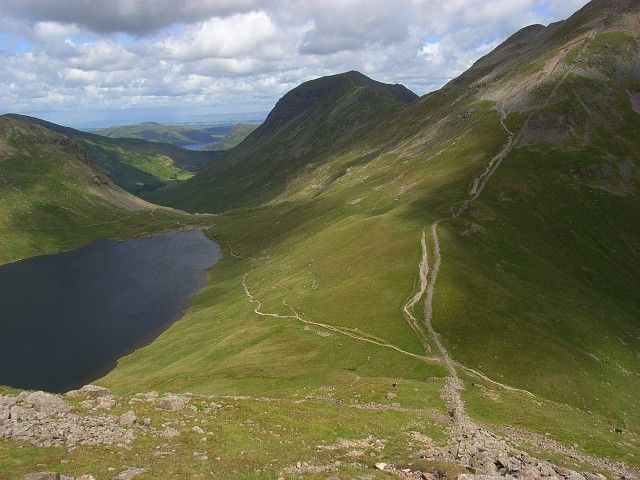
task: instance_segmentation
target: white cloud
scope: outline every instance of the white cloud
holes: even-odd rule
[[[170,37],[162,42],[157,46],[163,51],[167,57],[179,60],[194,60],[212,57],[217,58],[231,58],[250,55],[257,49],[272,42],[277,40],[279,32],[269,16],[264,12],[251,12],[244,14],[238,14],[225,18],[213,18],[194,26],[187,28],[180,37]]]
[[[432,43],[425,43],[420,50],[420,54],[424,57],[426,61],[434,63],[441,63],[444,59],[442,52],[441,47],[439,43],[434,42]]]
[[[43,111],[62,108],[85,109],[104,107],[195,105],[228,106],[251,103],[261,108],[272,105],[284,92],[309,78],[356,69],[381,81],[405,84],[421,95],[442,85],[519,28],[535,22],[556,20],[568,13],[568,3],[575,10],[587,0],[418,0],[310,0],[302,2],[291,0],[183,0],[177,9],[174,0],[114,0],[110,2],[87,2],[83,0],[4,0],[0,18],[0,63],[0,88],[5,92],[0,99],[0,111]]]
[[[67,24],[51,21],[42,21],[35,24],[33,28],[33,35],[39,40],[44,42],[58,40],[58,39],[80,34],[81,30],[75,25],[71,24]]]

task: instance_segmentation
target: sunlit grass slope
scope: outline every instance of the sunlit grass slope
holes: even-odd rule
[[[533,393],[489,412],[470,391],[470,409],[488,421],[508,424],[510,416],[534,430],[566,442],[582,440],[587,416],[607,431],[584,447],[638,464],[620,445],[637,452],[637,444],[615,436],[613,426],[640,433],[640,392],[638,302],[640,295],[639,175],[640,115],[632,109],[629,94],[640,91],[639,78],[632,60],[638,56],[638,32],[632,20],[638,12],[636,3],[597,1],[563,23],[521,31],[443,90],[400,105],[365,88],[328,98],[321,109],[303,94],[282,118],[287,125],[301,125],[296,134],[263,124],[239,148],[247,157],[226,157],[218,170],[209,169],[184,184],[152,195],[157,201],[198,211],[222,211],[213,234],[227,249],[227,258],[212,271],[209,286],[196,297],[192,309],[154,344],[129,356],[102,382],[125,392],[138,387],[274,394],[303,390],[314,385],[345,385],[351,375],[410,379],[443,375],[442,367],[366,340],[390,345],[414,355],[423,350],[403,317],[402,306],[416,289],[421,231],[467,198],[473,178],[483,171],[513,131],[518,142],[481,195],[461,217],[440,224],[443,263],[434,298],[434,324],[456,361],[495,380]],[[368,98],[383,98],[389,107],[383,119],[369,116],[365,130],[343,128],[336,113],[371,103],[350,100],[365,93]],[[541,419],[539,403],[556,412],[578,412]],[[307,152],[301,139],[307,132],[318,133]],[[286,318],[258,316],[254,310],[261,301],[260,311],[278,314]],[[467,384],[487,382],[472,374]],[[531,412],[530,421],[520,418],[522,412]]]
[[[4,117],[0,122],[0,264],[34,255],[58,251],[82,245],[104,237],[143,235],[156,231],[176,228],[189,221],[192,216],[151,205],[138,199],[111,183],[94,165],[84,149],[67,137],[41,126]]]

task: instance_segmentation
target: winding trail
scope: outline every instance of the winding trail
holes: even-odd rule
[[[359,335],[350,330],[332,325],[325,324],[305,319],[299,315],[295,309],[285,300],[283,304],[291,310],[292,314],[286,315],[262,311],[262,302],[257,299],[250,291],[246,283],[246,278],[248,274],[244,274],[242,282],[243,286],[246,295],[250,303],[255,304],[254,312],[258,315],[281,319],[295,320],[301,323],[318,327],[349,337],[356,340],[376,345],[385,348],[391,349],[401,354],[424,361],[438,362],[439,358],[430,357],[409,352],[383,340],[370,338],[362,335]]]
[[[428,285],[428,277],[429,269],[426,236],[426,227],[423,229],[421,241],[422,253],[421,259],[418,265],[419,277],[419,287],[417,292],[407,302],[403,307],[403,313],[408,323],[418,336],[425,349],[428,354],[432,353],[429,341],[420,323],[413,313],[413,308],[420,300],[423,297]]]
[[[486,168],[472,180],[468,198],[461,203],[450,207],[450,215],[436,220],[431,226],[431,241],[434,259],[430,269],[424,304],[424,316],[425,326],[436,346],[449,371],[448,390],[445,394],[454,422],[456,418],[467,421],[468,417],[460,393],[462,386],[457,373],[456,364],[451,358],[439,335],[432,326],[433,310],[433,296],[442,260],[437,229],[439,224],[447,220],[457,218],[468,209],[469,205],[479,197],[492,177],[505,159],[519,142],[530,121],[539,110],[533,110],[516,133],[509,128],[505,121],[507,116],[503,105],[499,105],[498,110],[501,125],[508,135],[506,142],[499,151],[489,162]],[[547,108],[568,76],[572,72],[572,68],[567,68],[556,83],[548,96],[543,103],[541,109]],[[595,34],[583,40],[582,49],[575,60],[578,60]],[[423,253],[423,258],[421,262],[428,262],[428,254],[423,237],[421,242]],[[493,383],[515,391],[521,391],[533,395],[523,390],[516,389],[489,379]],[[468,369],[483,378],[488,379],[486,376],[474,370]],[[423,270],[421,266],[420,273],[422,279]],[[429,271],[429,265],[425,268]]]

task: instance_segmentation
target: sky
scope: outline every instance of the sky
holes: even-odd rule
[[[24,113],[79,128],[148,121],[186,122],[238,117],[244,119],[263,117],[282,95],[305,80],[355,69],[379,81],[403,84],[420,95],[436,89],[459,74],[518,29],[534,23],[546,24],[566,17],[588,2],[585,0],[4,0],[0,4],[0,112]]]

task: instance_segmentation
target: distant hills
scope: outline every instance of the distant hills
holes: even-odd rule
[[[12,116],[0,116],[0,246],[0,264],[33,255],[67,249],[110,236],[147,234],[179,225],[186,215],[150,204],[134,196],[117,186],[105,175],[94,161],[88,149],[71,137],[33,121]]]
[[[214,151],[228,150],[238,145],[252,132],[259,127],[259,124],[245,123],[239,123],[234,125],[230,131],[216,142],[203,147],[203,150]]]
[[[192,144],[202,144],[211,143],[223,137],[230,132],[233,127],[231,124],[225,125],[206,126],[188,125],[170,125],[154,122],[144,122],[139,124],[115,126],[97,130],[93,133],[113,138],[135,138],[150,141],[168,143],[182,147]]]
[[[196,125],[170,125],[153,122],[145,122],[131,125],[116,126],[97,130],[93,133],[112,138],[133,138],[156,142],[168,143],[181,147],[197,150],[225,150],[231,148],[239,143],[252,131],[259,125],[242,123],[206,126]]]
[[[98,168],[112,180],[115,184],[132,193],[137,194],[144,191],[153,190],[172,182],[187,179],[215,158],[218,153],[187,150],[171,144],[132,138],[110,138],[94,133],[88,133],[35,118],[21,115],[10,114],[3,117],[40,125],[69,137],[85,147]]]

